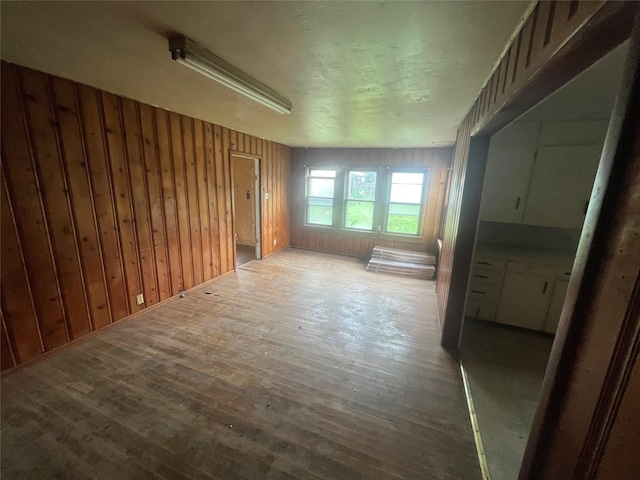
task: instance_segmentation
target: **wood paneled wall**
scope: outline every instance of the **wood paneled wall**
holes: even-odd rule
[[[2,87],[1,152],[2,157],[1,204],[2,236],[1,240],[2,370],[10,368],[234,269],[235,259],[230,159],[230,150],[261,157],[261,188],[270,198],[263,201],[263,252],[265,256],[289,245],[288,183],[290,163],[287,147],[22,67],[2,62]],[[137,306],[136,295],[144,294],[145,305]]]
[[[291,245],[300,248],[359,257],[369,257],[374,246],[383,246],[418,251],[437,251],[436,243],[441,223],[443,206],[452,152],[451,148],[381,149],[367,149],[293,148],[291,164]],[[429,167],[428,190],[423,211],[422,236],[414,238],[404,236],[347,230],[327,227],[307,226],[305,220],[305,170],[309,167],[343,167],[350,168],[385,167]]]

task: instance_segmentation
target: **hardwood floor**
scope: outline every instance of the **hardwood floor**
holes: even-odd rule
[[[248,246],[242,245],[236,245],[236,265],[239,266],[247,263],[251,261],[256,259],[255,251],[255,247]]]
[[[5,376],[2,381],[2,478],[98,478],[102,479],[179,478],[430,479],[479,479],[480,474],[457,361],[440,347],[433,282],[371,273],[355,259],[290,249],[268,258],[239,267],[238,271],[141,316],[53,354],[41,361]]]

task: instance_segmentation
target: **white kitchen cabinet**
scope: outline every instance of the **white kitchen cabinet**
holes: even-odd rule
[[[507,271],[504,278],[497,315],[496,322],[536,330],[542,330],[547,316],[554,281],[554,277],[544,277]]]
[[[546,332],[555,334],[559,322],[562,309],[566,295],[569,281],[567,280],[556,280],[551,298],[546,320],[544,326],[544,331]]]
[[[523,220],[523,224],[551,227],[576,228],[582,228],[591,191],[600,157],[601,149],[600,145],[572,145],[566,146],[540,147],[537,152],[526,203]]]
[[[536,146],[501,146],[492,144],[489,151],[480,209],[480,219],[484,221],[511,223],[522,223],[524,209],[535,158]]]

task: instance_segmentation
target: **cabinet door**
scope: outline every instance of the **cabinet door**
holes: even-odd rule
[[[554,286],[546,321],[544,327],[544,331],[546,332],[555,334],[559,321],[566,294],[569,281],[567,280],[557,280]]]
[[[496,146],[492,145],[489,150],[480,209],[480,220],[509,223],[522,223],[523,213],[527,199],[527,193],[533,168],[536,147],[528,146]]]
[[[505,276],[497,314],[497,322],[535,330],[542,330],[545,322],[554,281],[553,278],[526,275],[508,272]]]
[[[582,228],[601,152],[601,145],[575,145],[571,146],[539,147],[526,204],[523,223],[530,225],[571,228]]]

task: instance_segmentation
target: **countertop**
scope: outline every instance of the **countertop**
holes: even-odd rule
[[[529,262],[564,267],[572,267],[575,257],[575,252],[565,250],[544,248],[484,242],[478,242],[476,246],[475,256],[506,258],[509,260]]]

